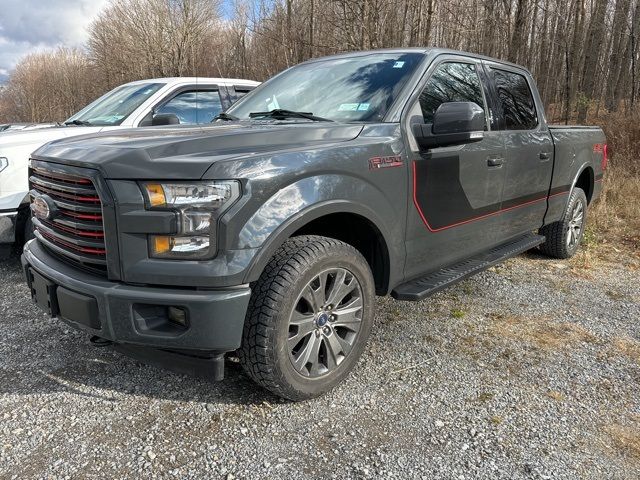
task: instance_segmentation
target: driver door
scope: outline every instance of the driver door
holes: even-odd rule
[[[444,102],[474,102],[485,111],[485,137],[480,141],[463,145],[420,150],[409,128],[411,151],[410,191],[412,196],[407,221],[407,259],[405,271],[406,278],[413,278],[471,256],[494,245],[498,237],[496,233],[501,227],[501,202],[505,179],[505,147],[502,134],[494,127],[491,103],[486,100],[492,98],[480,61],[464,57],[446,56],[430,68],[427,79],[411,112],[409,122],[433,123],[434,112]]]

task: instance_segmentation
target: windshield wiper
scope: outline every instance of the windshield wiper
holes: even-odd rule
[[[212,122],[216,120],[233,121],[239,120],[239,118],[229,114],[223,112],[215,116],[212,120]]]
[[[283,120],[287,118],[302,118],[314,121],[333,122],[333,120],[328,119],[321,117],[316,116],[309,112],[299,112],[283,109],[275,109],[265,112],[253,112],[249,114],[249,118],[259,118],[268,117],[273,118],[277,120]]]
[[[90,122],[82,120],[75,119],[75,120],[65,122],[64,124],[67,125],[88,126],[91,126],[92,124]]]

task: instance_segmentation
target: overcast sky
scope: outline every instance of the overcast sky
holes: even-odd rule
[[[108,0],[0,0],[0,83],[23,55],[48,48],[54,48],[61,45],[68,46],[81,46],[87,38],[87,27],[102,8],[106,5]]]

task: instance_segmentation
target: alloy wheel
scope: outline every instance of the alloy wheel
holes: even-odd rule
[[[584,209],[583,204],[578,200],[572,210],[571,217],[568,223],[568,229],[566,243],[567,241],[567,247],[571,249],[575,247],[579,241],[584,221]]]
[[[287,347],[290,359],[295,370],[304,377],[315,378],[325,375],[338,367],[349,354],[356,342],[360,330],[364,305],[361,285],[355,276],[345,268],[333,268],[324,271],[314,277],[302,290],[296,301],[289,320]]]

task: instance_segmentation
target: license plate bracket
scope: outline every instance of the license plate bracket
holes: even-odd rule
[[[41,275],[32,269],[29,269],[31,296],[36,305],[47,313],[52,316],[56,316],[59,312],[56,293],[56,284]]]

